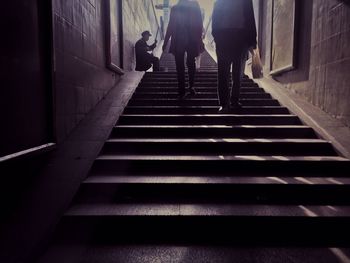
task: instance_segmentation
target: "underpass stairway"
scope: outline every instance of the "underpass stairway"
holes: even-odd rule
[[[240,98],[243,108],[233,114],[218,114],[217,81],[216,64],[206,52],[201,60],[203,66],[197,74],[195,87],[197,94],[182,101],[177,100],[177,85],[174,61],[170,55],[163,55],[161,65],[168,72],[147,72],[112,132],[100,155],[96,160],[87,179],[83,182],[73,203],[62,219],[57,231],[56,242],[61,244],[85,242],[89,246],[105,244],[167,244],[223,246],[277,246],[324,247],[349,245],[350,196],[349,161],[339,155],[330,142],[320,138],[312,128],[303,124],[300,119],[249,78],[244,78]],[[85,258],[82,262],[96,262]]]

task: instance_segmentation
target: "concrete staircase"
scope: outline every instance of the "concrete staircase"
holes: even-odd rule
[[[161,65],[171,71],[146,74],[112,132],[101,153],[94,163],[89,176],[83,183],[73,203],[62,219],[53,245],[41,262],[56,262],[58,249],[66,248],[59,255],[72,253],[72,247],[80,248],[79,260],[70,262],[253,262],[228,260],[231,252],[221,249],[229,247],[300,247],[325,247],[346,246],[350,244],[350,196],[349,161],[338,154],[330,143],[319,137],[312,128],[304,125],[299,119],[250,79],[244,78],[240,96],[244,108],[234,114],[217,114],[219,108],[216,89],[216,65],[206,53],[203,58],[204,69],[197,74],[196,87],[198,94],[183,101],[177,100],[177,81],[172,58],[168,55],[163,56]],[[205,251],[193,260],[173,261],[159,260],[175,246],[186,247],[198,252],[205,247],[210,251],[220,251],[222,259],[216,254],[212,259]],[[140,251],[151,246],[157,247],[157,252],[153,251],[154,261]],[[310,262],[320,262],[319,256],[326,252],[320,250]],[[107,261],[114,256],[121,261]],[[256,262],[269,262],[267,257]],[[279,253],[277,248],[270,257]],[[139,253],[139,258],[132,257],[135,253]]]

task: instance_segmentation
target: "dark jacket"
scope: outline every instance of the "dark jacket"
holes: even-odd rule
[[[148,45],[146,41],[142,39],[139,39],[135,45],[136,61],[136,70],[139,71],[146,71],[152,67],[152,63],[151,63],[154,58],[155,57],[147,52],[154,50],[156,47],[156,42],[152,45]]]
[[[212,33],[216,42],[221,42],[225,41],[235,43],[233,42],[238,42],[242,43],[247,48],[251,47],[256,48],[257,44],[257,33],[255,21],[253,5],[252,0],[218,0],[215,4],[212,19]]]
[[[165,39],[165,46],[171,37],[170,53],[174,54],[181,53],[185,51],[191,51],[197,57],[203,50],[202,33],[203,35],[203,20],[200,8],[198,3],[188,1],[184,1],[184,4],[178,4],[174,6],[171,10],[169,23],[166,34]]]

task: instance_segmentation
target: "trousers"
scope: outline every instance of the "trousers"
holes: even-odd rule
[[[239,36],[244,36],[243,32],[237,30],[228,35],[229,34],[220,34],[215,38],[216,46],[216,50],[218,62],[218,90],[220,105],[225,108],[231,104],[235,104],[239,102],[241,82],[243,76],[243,72],[245,63],[243,63],[246,59],[248,48],[245,44],[245,38]],[[232,86],[230,86],[230,79],[232,76]],[[230,72],[232,67],[232,73]]]
[[[179,94],[184,94],[185,92],[186,85],[185,70],[185,54],[187,54],[187,56],[186,63],[188,68],[189,82],[189,86],[192,88],[194,85],[196,68],[195,61],[195,53],[190,50],[185,50],[182,52],[177,52],[175,55],[176,68],[177,72],[178,84]]]

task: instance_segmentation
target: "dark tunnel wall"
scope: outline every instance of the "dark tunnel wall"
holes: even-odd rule
[[[2,26],[0,70],[1,95],[0,112],[1,133],[0,140],[0,156],[2,156],[29,148],[41,145],[52,140],[52,118],[51,111],[52,107],[51,86],[51,65],[50,50],[51,46],[50,25],[50,14],[47,10],[50,6],[47,1],[27,0],[29,1],[13,0],[2,4],[0,20]]]

